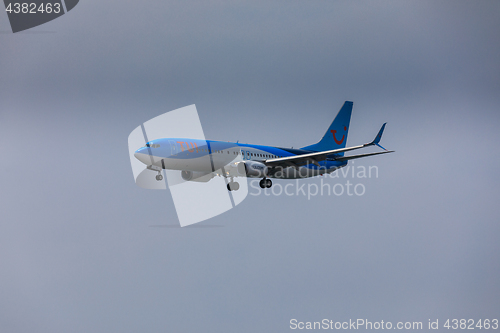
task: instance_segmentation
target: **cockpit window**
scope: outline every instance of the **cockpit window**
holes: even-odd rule
[[[158,148],[160,147],[160,144],[156,144],[146,143],[147,144],[143,147]]]

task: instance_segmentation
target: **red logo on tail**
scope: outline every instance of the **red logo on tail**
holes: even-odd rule
[[[331,132],[333,136],[334,141],[339,145],[342,144],[345,138],[345,135],[343,135],[340,141],[336,139],[336,136],[335,135],[337,131],[335,130],[331,130]],[[344,132],[347,129],[345,125],[344,127]]]

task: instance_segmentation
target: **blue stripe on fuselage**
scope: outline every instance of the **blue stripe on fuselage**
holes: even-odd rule
[[[301,155],[313,152],[313,151],[301,149],[283,148],[278,147],[220,141],[191,139],[183,138],[166,138],[154,140],[148,142],[152,155],[161,158],[188,159],[193,159],[203,157],[218,151],[225,151],[230,150],[247,152],[255,154],[272,155],[272,157],[250,156],[250,160],[256,161],[279,157],[285,157]],[[318,162],[323,167],[331,168],[348,164],[347,162],[327,161]],[[302,166],[311,169],[318,169],[319,167],[313,164]],[[148,155],[148,148],[144,147],[137,151]]]

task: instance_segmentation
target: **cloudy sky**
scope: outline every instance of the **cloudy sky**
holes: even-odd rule
[[[306,321],[364,319],[374,321],[422,321],[426,327],[428,320],[499,318],[500,303],[499,147],[500,103],[500,1],[166,1],[82,0],[72,11],[56,20],[24,32],[12,34],[6,14],[0,14],[0,185],[0,332],[290,332],[290,320]],[[168,111],[196,103],[206,138],[299,148],[318,141],[345,100],[354,101],[348,145],[370,142],[383,122],[388,122],[381,144],[397,153],[354,161],[354,166],[377,166],[378,178],[325,178],[326,183],[363,183],[365,195],[282,195],[250,193],[246,200],[234,209],[191,228],[180,228],[170,192],[139,189],[134,183],[128,154],[127,139],[130,132],[143,122]],[[299,184],[320,184],[321,179],[307,179]],[[273,184],[285,186],[288,181],[278,180]]]

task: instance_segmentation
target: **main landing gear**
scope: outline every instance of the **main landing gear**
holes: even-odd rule
[[[163,177],[160,172],[158,173],[160,174],[156,175],[156,180],[158,181],[162,181],[163,179]]]
[[[272,185],[272,183],[271,179],[263,178],[259,183],[260,187],[263,188],[270,188]]]
[[[239,184],[238,182],[230,181],[227,185],[228,192],[229,191],[237,191],[239,188]]]

